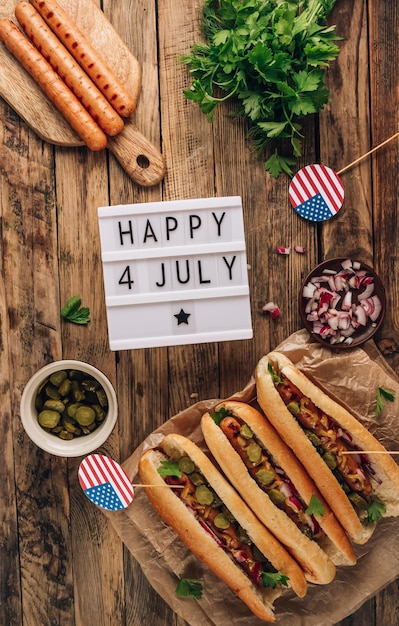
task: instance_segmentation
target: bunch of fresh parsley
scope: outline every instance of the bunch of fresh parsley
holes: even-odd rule
[[[304,116],[319,112],[329,100],[329,94],[324,82],[325,70],[331,61],[337,57],[339,49],[335,42],[339,39],[335,34],[335,26],[326,26],[326,18],[337,0],[205,0],[202,17],[203,42],[194,43],[189,54],[183,55],[182,60],[188,67],[193,80],[190,88],[184,91],[186,98],[198,103],[203,113],[212,121],[215,107],[220,103],[233,97],[237,104],[237,115],[245,117],[249,125],[249,134],[258,153],[263,153],[267,145],[274,142],[275,152],[265,161],[265,168],[276,179],[283,171],[291,176],[295,159],[301,155],[303,135],[300,121]],[[283,156],[276,145],[279,140],[283,140],[290,145],[289,156]]]

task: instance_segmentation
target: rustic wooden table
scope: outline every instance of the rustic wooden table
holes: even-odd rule
[[[38,368],[56,359],[70,358],[88,361],[104,371],[114,383],[119,401],[119,424],[101,450],[118,460],[125,460],[150,431],[198,399],[225,397],[244,386],[258,359],[301,325],[297,309],[297,294],[302,278],[319,260],[336,256],[352,256],[374,265],[385,284],[388,296],[388,311],[378,342],[390,365],[399,373],[398,179],[399,175],[398,144],[395,140],[342,175],[346,201],[338,217],[320,226],[299,219],[288,204],[288,178],[271,179],[251,150],[242,123],[226,115],[228,108],[221,108],[211,126],[195,105],[186,101],[181,91],[188,85],[188,75],[177,59],[198,38],[199,2],[185,1],[103,0],[103,11],[142,65],[143,82],[135,124],[164,154],[168,170],[162,184],[147,188],[137,186],[108,152],[92,153],[84,148],[60,148],[40,140],[3,100],[0,104],[1,171],[0,206],[1,255],[0,260],[0,383],[2,459],[0,473],[0,623],[9,626],[63,625],[96,626],[184,625],[182,620],[154,593],[103,513],[86,499],[77,481],[79,458],[69,460],[44,454],[25,435],[19,417],[19,403],[25,383]],[[113,352],[108,346],[97,215],[98,206],[174,199],[239,195],[243,200],[253,319],[254,340]],[[398,45],[399,13],[395,2],[338,0],[331,18],[342,38],[340,55],[327,74],[332,101],[318,119],[307,122],[303,164],[322,162],[338,170],[398,131]],[[339,626],[397,626],[399,584],[392,583]],[[74,294],[82,296],[93,318],[87,327],[75,326],[60,319],[60,307]],[[259,306],[269,299],[279,303],[282,313],[277,321],[259,314]],[[289,246],[304,245],[307,254],[283,257],[274,252],[277,245]]]

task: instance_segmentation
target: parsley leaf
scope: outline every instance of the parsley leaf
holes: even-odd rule
[[[164,460],[160,462],[160,466],[158,467],[157,471],[162,477],[169,476],[181,477],[182,473],[179,468],[178,463],[172,461]]]
[[[327,17],[337,0],[297,0],[291,3],[274,0],[204,0],[202,15],[202,30],[205,41],[192,43],[190,52],[181,57],[182,62],[188,67],[192,81],[190,88],[183,91],[186,98],[196,102],[209,121],[213,120],[215,108],[225,100],[233,98],[236,105],[236,115],[244,117],[248,124],[248,135],[258,153],[262,153],[271,145],[273,154],[265,159],[265,168],[275,179],[282,173],[293,176],[292,166],[301,154],[301,127],[299,120],[308,115],[318,113],[328,101],[330,95],[324,84],[325,71],[340,52],[336,42],[340,39],[335,33],[335,27],[326,25]],[[278,143],[287,138],[287,148],[292,154],[282,154]]]
[[[202,595],[203,587],[202,580],[194,579],[182,578],[179,582],[174,592],[181,598],[186,598],[201,599]]]
[[[370,504],[368,508],[367,513],[366,524],[373,524],[378,522],[386,511],[386,508],[384,504],[377,500],[371,500]]]
[[[270,363],[268,363],[268,371],[273,380],[274,384],[280,384],[284,381],[283,380],[275,371],[272,364]]]
[[[387,389],[382,387],[378,387],[377,391],[376,404],[376,417],[380,416],[384,407],[384,401],[386,400],[392,402],[394,402],[395,397],[393,392]]]
[[[273,153],[265,163],[265,168],[275,179],[283,172],[290,176],[294,175],[293,174],[292,166],[295,164],[295,159],[291,158],[292,159],[284,158],[278,154],[277,150]]]
[[[212,418],[219,427],[221,422],[221,421],[231,413],[224,407],[221,407],[220,409],[210,414]]]
[[[314,494],[312,494],[310,502],[305,512],[306,514],[310,515],[314,515],[315,517],[323,515],[325,511],[324,507],[322,504]]]
[[[263,587],[269,587],[275,589],[279,585],[284,586],[288,586],[289,577],[278,572],[274,573],[270,572],[261,571],[261,575],[262,583]]]
[[[76,324],[82,325],[87,324],[90,320],[90,312],[89,308],[85,307],[81,307],[81,300],[78,296],[73,296],[68,300],[66,304],[61,310],[61,315],[66,319]]]

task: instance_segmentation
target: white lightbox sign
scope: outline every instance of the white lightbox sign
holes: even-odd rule
[[[252,338],[252,329],[243,216],[241,197],[231,197],[196,199],[100,207],[98,212],[109,339],[111,350],[167,346]]]

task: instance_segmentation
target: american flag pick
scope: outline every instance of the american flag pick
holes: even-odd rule
[[[98,506],[106,510],[115,511],[124,509],[131,503],[134,497],[134,490],[131,482],[128,476],[119,464],[107,456],[98,454],[91,454],[82,461],[79,467],[78,476],[80,484],[86,496]]]
[[[300,216],[312,221],[323,221],[335,216],[343,204],[344,196],[344,189],[341,181],[339,177],[333,170],[326,166],[318,164],[314,164],[306,166],[298,171],[293,178],[289,187],[289,195],[290,201],[294,209]]]

